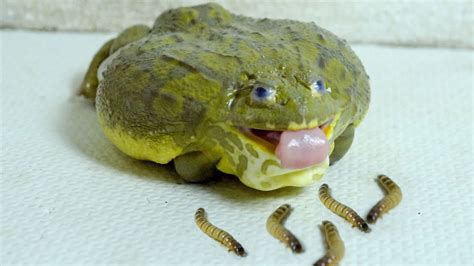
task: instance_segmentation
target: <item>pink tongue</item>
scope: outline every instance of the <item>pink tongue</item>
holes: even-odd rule
[[[281,135],[280,140],[276,148],[275,153],[280,160],[283,167],[289,169],[296,169],[305,168],[315,164],[317,164],[325,160],[329,153],[329,144],[324,132],[319,128],[318,127],[311,129],[307,129],[295,131],[284,131]]]

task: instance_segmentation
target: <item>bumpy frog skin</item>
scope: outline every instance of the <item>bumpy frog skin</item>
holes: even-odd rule
[[[95,101],[99,122],[107,137],[122,151],[132,157],[164,164],[173,160],[177,173],[188,181],[201,181],[213,176],[215,168],[223,172],[237,176],[245,185],[260,190],[272,190],[286,186],[306,186],[321,178],[331,163],[340,159],[350,147],[354,134],[354,129],[362,120],[368,109],[370,94],[368,77],[361,63],[345,41],[312,23],[305,23],[289,20],[256,19],[232,14],[216,3],[169,10],[160,15],[152,28],[140,25],[131,27],[103,45],[92,61],[81,87],[82,94]],[[317,127],[324,131],[330,146],[330,156],[318,163],[301,169],[286,169],[275,153],[275,145],[253,133],[259,130],[265,132],[297,131]]]

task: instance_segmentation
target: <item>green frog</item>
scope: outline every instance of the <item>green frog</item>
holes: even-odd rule
[[[141,25],[132,26],[104,44],[92,60],[81,87],[81,94],[95,102],[99,122],[107,138],[122,151],[133,158],[164,164],[172,162],[178,174],[187,181],[200,182],[209,179],[218,171],[237,176],[245,185],[265,192],[287,186],[306,186],[320,179],[331,164],[341,159],[351,146],[355,128],[360,124],[368,109],[370,94],[368,77],[361,62],[345,41],[315,24],[289,20],[257,19],[233,14],[216,3],[167,10],[159,16],[152,27]]]

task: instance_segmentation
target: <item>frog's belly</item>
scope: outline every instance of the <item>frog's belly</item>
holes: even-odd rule
[[[105,134],[110,141],[123,152],[133,158],[141,160],[147,160],[162,164],[166,164],[182,153],[183,149],[178,145],[177,145],[172,137],[168,135],[163,135],[152,137],[139,137],[131,135],[129,131],[124,129],[118,125],[111,127],[98,111],[97,113],[99,122]]]

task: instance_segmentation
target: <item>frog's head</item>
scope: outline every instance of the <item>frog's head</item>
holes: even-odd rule
[[[262,190],[269,190],[284,186],[304,186],[321,177],[328,165],[330,154],[334,148],[334,141],[350,124],[357,125],[367,110],[369,97],[368,78],[360,62],[348,46],[329,32],[313,30],[314,34],[310,34],[308,25],[293,24],[292,30],[298,30],[306,37],[295,40],[293,35],[283,34],[260,34],[249,42],[240,45],[240,64],[231,78],[224,79],[223,84],[226,88],[225,102],[215,111],[220,121],[226,121],[220,126],[226,133],[213,132],[209,136],[217,139],[225,154],[218,167],[222,171],[237,175],[246,185]],[[232,63],[225,66],[232,67]]]

